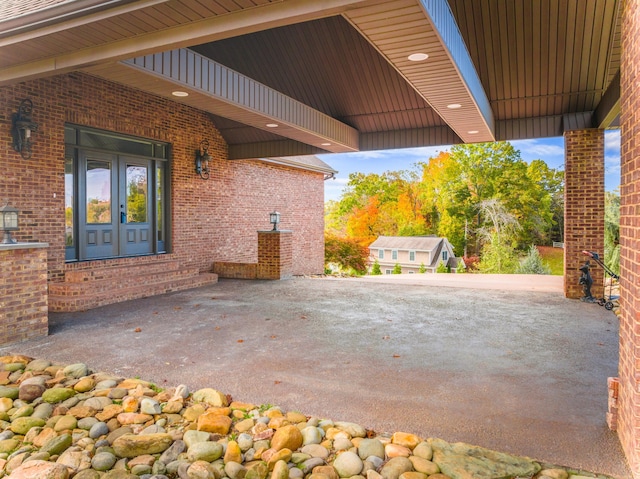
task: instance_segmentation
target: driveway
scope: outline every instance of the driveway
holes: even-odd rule
[[[353,279],[298,278],[286,281],[221,280],[217,285],[104,307],[82,313],[50,314],[50,337],[0,348],[0,354],[19,353],[66,363],[85,362],[93,369],[146,378],[162,385],[186,384],[191,388],[214,387],[240,401],[274,404],[310,415],[356,422],[379,433],[401,431],[452,441],[466,442],[551,463],[619,477],[631,477],[616,436],[606,427],[607,377],[618,375],[618,321],[614,314],[598,306],[562,297],[562,278],[510,276],[506,278],[468,275],[402,275],[393,277]]]

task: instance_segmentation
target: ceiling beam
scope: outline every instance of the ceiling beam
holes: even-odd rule
[[[363,2],[363,0],[324,0],[320,2],[311,2],[307,0],[289,0],[282,2],[275,2],[229,14],[206,18],[185,24],[99,45],[22,64],[10,66],[0,69],[0,85],[56,74],[65,73],[85,67],[107,62],[119,61],[138,56],[215,41],[223,39],[342,13],[352,6]],[[29,40],[29,35],[35,38],[40,36],[40,32],[35,30],[25,34],[21,41]],[[11,36],[3,41],[10,42]]]
[[[461,34],[446,0],[386,0],[372,3],[348,10],[343,15],[383,56],[465,143],[493,141],[495,124],[492,110]],[[412,60],[414,54],[421,54],[422,58]]]
[[[178,49],[171,51],[139,57],[112,65],[86,70],[104,78],[131,86],[241,123],[256,128],[330,152],[346,152],[359,150],[359,133],[354,128],[273,89],[189,49]],[[178,89],[189,95],[178,97],[171,94]]]
[[[620,104],[620,71],[618,71],[609,85],[595,111],[595,123],[597,128],[605,129],[613,126],[616,119],[619,117],[621,109]]]

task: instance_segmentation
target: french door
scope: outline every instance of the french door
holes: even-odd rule
[[[150,254],[154,252],[154,172],[151,160],[101,152],[87,152],[81,150],[78,159],[78,173],[80,177],[78,184],[78,206],[79,260],[104,258]]]

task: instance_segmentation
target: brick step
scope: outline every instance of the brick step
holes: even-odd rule
[[[171,270],[155,271],[141,270],[137,268],[118,268],[121,274],[117,276],[108,276],[103,278],[99,275],[95,275],[94,279],[81,282],[57,282],[49,284],[49,294],[57,296],[80,296],[90,293],[114,292],[115,291],[134,287],[140,285],[146,285],[150,286],[157,283],[161,283],[171,279],[186,279],[197,276],[199,272],[198,268],[188,267]]]
[[[147,263],[141,263],[129,265],[125,264],[114,265],[97,268],[72,270],[65,273],[65,283],[81,283],[89,281],[94,281],[117,278],[119,279],[128,276],[147,275],[164,273],[180,269],[180,263],[176,260],[168,260],[166,261],[155,261]]]
[[[97,292],[91,288],[95,282],[85,283],[86,289],[82,295],[71,296],[55,294],[49,294],[49,311],[56,312],[65,312],[82,311],[123,301],[143,298],[162,294],[190,289],[216,283],[219,279],[215,273],[198,273],[198,274],[185,277],[179,277],[171,276],[152,283],[139,281],[133,286],[115,287],[111,290]]]

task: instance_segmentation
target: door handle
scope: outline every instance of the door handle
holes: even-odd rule
[[[124,212],[120,212],[120,223],[124,224],[125,222],[126,224],[126,213]]]

